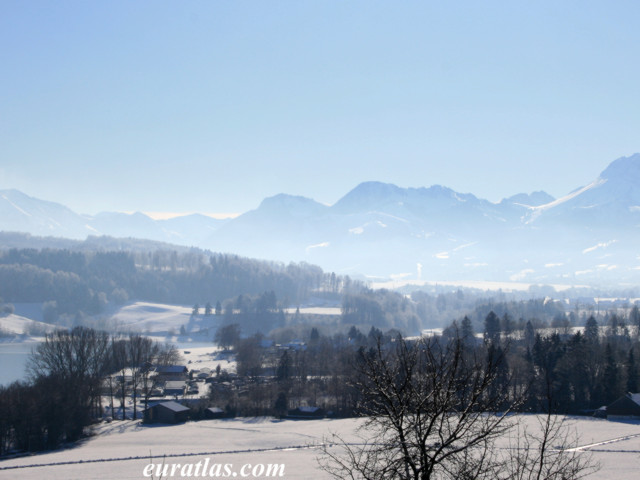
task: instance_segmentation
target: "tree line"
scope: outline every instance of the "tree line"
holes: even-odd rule
[[[133,401],[133,416],[143,407],[137,403],[140,397],[146,404],[153,386],[149,380],[153,366],[172,364],[180,360],[179,354],[172,346],[159,344],[136,333],[123,337],[83,327],[77,327],[70,330],[59,330],[46,336],[30,357],[27,365],[28,379],[0,387],[0,455],[13,451],[35,451],[55,449],[64,444],[76,441],[83,436],[85,427],[104,417],[105,410],[104,399],[108,398],[111,404],[110,412],[117,412],[113,401],[120,402],[121,419],[126,417],[125,400],[130,395]]]
[[[433,337],[405,337],[396,329],[383,330],[373,326],[366,332],[355,326],[333,334],[310,325],[302,341],[278,345],[260,333],[242,337],[237,323],[222,327],[216,336],[219,343],[234,351],[237,363],[237,376],[219,369],[214,377],[207,405],[222,407],[230,416],[283,415],[296,406],[317,406],[335,416],[371,415],[374,400],[363,386],[363,368],[391,366],[386,356],[401,354],[420,362],[417,372],[439,359],[446,359],[445,363],[463,361],[478,372],[491,365],[491,376],[482,397],[497,395],[492,407],[500,411],[592,414],[596,409],[613,401],[628,391],[637,392],[640,373],[637,362],[640,346],[640,311],[635,306],[627,317],[614,313],[601,318],[589,317],[583,328],[572,330],[565,327],[539,328],[529,319],[522,330],[505,330],[506,320],[491,310],[485,318],[483,331],[477,332],[468,317],[444,330],[442,335]],[[29,380],[0,388],[0,455],[12,450],[34,451],[54,448],[80,438],[86,426],[109,413],[118,418],[136,417],[144,409],[154,387],[151,374],[151,366],[175,364],[181,360],[175,349],[136,334],[120,336],[81,327],[50,333],[34,353],[28,364]],[[431,382],[430,391],[465,398],[470,379],[461,375],[470,373],[465,369],[447,375],[444,368]],[[387,373],[382,386],[391,382],[399,373]],[[133,412],[124,407],[130,397],[133,403]],[[270,294],[262,299],[268,306]]]
[[[500,371],[494,382],[494,387],[504,391],[522,392],[517,410],[521,412],[539,412],[549,410],[548,400],[552,398],[554,412],[570,414],[591,414],[628,392],[637,392],[640,387],[640,366],[636,360],[640,354],[640,313],[635,306],[627,318],[617,314],[604,315],[599,322],[591,315],[582,327],[569,328],[566,323],[552,328],[535,320],[513,322],[508,312],[501,317],[491,310],[486,316],[482,330],[477,331],[469,317],[453,323],[436,337],[443,343],[460,340],[466,350],[478,356],[495,355],[501,357]],[[350,416],[356,414],[360,390],[354,387],[354,367],[358,355],[375,348],[379,342],[386,348],[405,338],[399,330],[393,328],[384,330],[373,326],[367,331],[354,326],[332,334],[330,327],[318,328],[310,325],[296,330],[300,335],[293,337],[284,335],[282,329],[277,331],[277,338],[258,334],[242,337],[239,324],[230,324],[220,328],[215,337],[219,344],[236,352],[238,376],[242,379],[240,388],[214,392],[211,400],[218,406],[240,415],[277,415],[276,399],[286,400],[287,409],[302,405],[320,406],[338,416]],[[288,338],[297,338],[298,342],[286,344]]]
[[[40,249],[10,249],[0,253],[0,294],[5,302],[20,303],[34,303],[47,302],[50,319],[63,314],[74,315],[80,312],[91,315],[101,313],[107,304],[121,304],[131,300],[176,304],[194,304],[203,300],[222,301],[241,295],[257,295],[271,291],[288,303],[301,303],[311,295],[336,297],[350,280],[323,272],[319,267],[303,263],[285,265],[280,263],[254,260],[229,254],[215,254],[195,249],[187,252],[167,251],[80,251],[44,248]]]

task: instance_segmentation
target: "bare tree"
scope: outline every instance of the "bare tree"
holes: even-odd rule
[[[128,363],[128,353],[126,340],[122,339],[116,339],[112,337],[110,348],[111,346],[110,358],[112,370],[118,373],[117,385],[118,389],[118,397],[120,401],[121,413],[121,419],[126,420],[126,404],[127,382],[126,367]]]
[[[158,352],[158,346],[150,338],[137,334],[129,334],[127,345],[128,357],[130,364],[132,383],[133,420],[137,418],[137,400],[140,392],[145,399],[150,389],[149,375]]]
[[[496,467],[493,479],[502,480],[577,479],[598,470],[599,466],[593,462],[590,454],[581,451],[577,444],[577,435],[568,427],[566,417],[550,413],[529,416],[531,425],[519,423],[510,433],[508,448],[500,450],[503,454],[494,457]]]
[[[360,442],[346,442],[337,436],[334,440],[342,447],[338,453],[327,445],[320,461],[321,467],[336,478],[369,479],[436,479],[528,478],[577,479],[587,466],[559,453],[546,457],[551,448],[549,441],[560,431],[552,421],[543,430],[543,441],[537,451],[527,450],[522,458],[516,449],[508,458],[496,449],[496,441],[517,426],[517,416],[511,415],[522,404],[522,398],[513,398],[513,389],[503,387],[509,382],[503,349],[494,348],[468,348],[459,337],[447,342],[436,339],[423,339],[413,342],[399,338],[395,341],[384,345],[379,341],[375,348],[359,351],[356,367],[358,374],[355,387],[362,393],[359,408],[366,421],[358,431]],[[522,473],[531,469],[532,462],[541,464],[540,472],[552,473],[557,469],[561,474],[512,477],[501,475],[507,463],[522,460]],[[533,445],[533,437],[528,437],[528,446]]]
[[[50,414],[59,417],[61,435],[67,440],[75,440],[81,436],[84,427],[90,423],[91,419],[99,416],[102,377],[106,372],[109,339],[108,334],[84,327],[76,327],[69,331],[59,330],[46,336],[44,341],[35,349],[28,362],[28,371],[34,382],[47,385],[65,406],[64,410]]]
[[[157,354],[156,365],[161,366],[176,365],[184,362],[184,359],[177,348],[172,344],[169,343],[159,344],[158,356]]]
[[[240,326],[236,323],[230,324],[219,327],[215,334],[214,341],[216,343],[224,349],[228,350],[232,347],[238,345],[240,340],[241,332]]]

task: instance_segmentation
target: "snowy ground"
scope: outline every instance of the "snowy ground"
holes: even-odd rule
[[[30,341],[35,338],[42,337],[47,333],[52,332],[55,328],[55,326],[28,318],[17,314],[12,314],[0,317],[0,330],[5,335],[27,335],[26,341]]]
[[[170,331],[178,332],[181,326],[187,326],[192,312],[192,308],[180,306],[150,303],[146,302],[137,302],[121,308],[113,313],[112,317],[117,326],[123,330],[127,330],[150,334],[163,334]]]
[[[135,302],[120,308],[112,313],[112,317],[104,322],[105,326],[123,332],[136,332],[144,334],[161,343],[167,342],[176,345],[188,364],[188,369],[200,369],[207,367],[215,371],[218,364],[230,373],[235,372],[235,363],[230,360],[226,354],[218,351],[212,340],[221,320],[216,316],[191,318],[192,307],[141,302]],[[37,304],[15,304],[16,313],[0,317],[0,334],[4,332],[6,336],[0,335],[0,384],[4,385],[24,377],[24,366],[31,348],[37,346],[37,342],[42,341],[45,333],[54,331],[56,326],[42,322],[41,306]],[[185,330],[187,335],[179,335],[182,326]]]
[[[522,292],[529,291],[532,286],[536,286],[536,283],[529,283],[514,281],[485,281],[481,280],[439,281],[432,281],[409,279],[398,278],[387,281],[370,282],[370,287],[374,289],[396,289],[407,286],[444,286],[468,288],[481,290],[489,292],[495,292],[499,291],[506,292]],[[546,284],[544,286],[550,286],[558,292],[562,292],[572,288],[589,288],[585,285]]]
[[[186,363],[189,370],[201,370],[208,367],[214,374],[218,364],[222,370],[227,370],[228,373],[236,373],[236,368],[235,355],[225,352],[213,344],[206,346],[191,347],[187,344],[182,343],[179,350],[181,355],[185,358]]]
[[[154,463],[196,464],[201,461],[232,465],[236,470],[247,464],[285,464],[285,479],[324,479],[329,477],[318,466],[316,459],[320,452],[318,446],[334,431],[351,440],[358,420],[279,421],[263,418],[201,421],[175,426],[143,426],[137,421],[116,421],[101,426],[95,436],[73,448],[56,452],[0,461],[0,479],[116,479],[143,478],[143,470],[152,456]],[[230,372],[235,372],[235,363],[223,352],[219,352],[209,339],[197,337],[183,338],[166,335],[171,331],[177,332],[183,324],[197,331],[210,327],[197,322],[190,322],[191,308],[139,302],[122,308],[115,315],[120,326],[156,336],[158,340],[176,342],[190,369],[210,368],[213,372],[218,365]],[[636,479],[640,470],[640,424],[581,418],[573,420],[579,439],[579,454],[591,454],[602,468],[589,479]],[[33,320],[22,316],[24,312],[17,312],[2,321],[5,328],[16,333],[23,333]]]
[[[285,309],[285,313],[292,315],[299,311],[300,314],[309,315],[323,315],[336,316],[342,314],[342,307],[301,307],[299,308],[289,308]]]
[[[0,461],[0,479],[120,479],[143,478],[143,471],[152,456],[152,463],[195,465],[199,462],[230,464],[239,477],[239,469],[246,464],[284,464],[285,479],[324,479],[329,478],[318,466],[319,445],[333,432],[339,432],[346,440],[354,439],[353,433],[360,420],[346,419],[338,420],[282,421],[269,418],[252,419],[210,420],[175,426],[143,426],[138,421],[116,422],[100,426],[98,435],[74,448],[58,452]],[[593,419],[577,419],[571,421],[579,436],[580,454],[590,455],[602,465],[600,471],[590,476],[590,480],[611,479],[624,480],[637,478],[640,467],[640,425],[636,423],[611,422]],[[527,417],[527,421],[533,422],[536,417]],[[177,473],[173,478],[182,478]]]

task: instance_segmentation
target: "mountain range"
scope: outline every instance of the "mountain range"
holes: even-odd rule
[[[306,261],[338,273],[361,274],[367,277],[443,281],[472,280],[513,281],[540,284],[638,285],[640,275],[640,153],[614,161],[591,183],[556,199],[544,192],[522,193],[495,203],[439,185],[423,188],[402,188],[388,183],[366,182],[357,186],[333,205],[327,206],[305,197],[282,194],[264,199],[256,209],[232,219],[220,220],[198,214],[157,221],[142,213],[101,213],[95,216],[79,215],[63,205],[34,198],[16,190],[0,190],[0,231],[26,232],[32,235],[84,239],[90,236],[135,237],[278,261]]]

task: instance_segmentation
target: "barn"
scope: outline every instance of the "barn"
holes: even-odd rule
[[[174,401],[168,401],[155,403],[148,407],[144,412],[144,423],[163,423],[174,424],[184,422],[188,419],[190,409]]]
[[[640,393],[629,393],[626,395],[621,397],[606,407],[607,419],[611,420],[634,419],[640,419]]]
[[[301,406],[294,409],[288,411],[287,418],[294,419],[317,419],[324,418],[327,414],[323,408],[312,406]]]
[[[218,407],[209,407],[211,408],[207,408],[204,412],[204,415],[206,419],[216,419],[225,418],[226,416],[226,412],[222,409]]]

